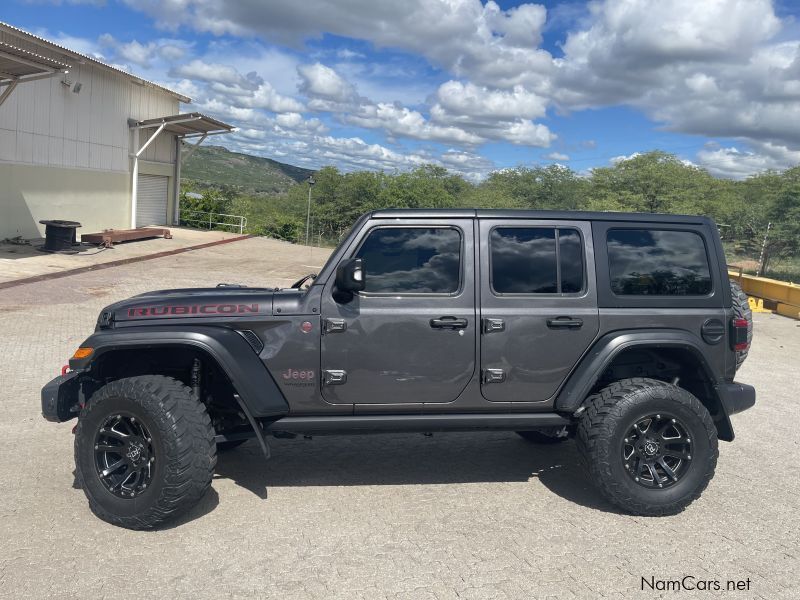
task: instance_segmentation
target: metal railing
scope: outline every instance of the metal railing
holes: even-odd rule
[[[192,227],[213,229],[217,226],[226,227],[231,227],[233,232],[237,229],[241,235],[247,225],[247,218],[244,216],[210,212],[185,210],[181,210],[179,216],[181,224],[185,223]],[[214,219],[222,218],[222,220],[216,220]]]

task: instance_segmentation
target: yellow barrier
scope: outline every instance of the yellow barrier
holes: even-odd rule
[[[767,278],[741,274],[735,271],[729,271],[729,277],[733,280],[739,282],[744,292],[749,296],[749,303],[754,312],[773,312],[764,308],[764,300],[770,301],[770,305],[776,305],[776,310],[779,314],[800,320],[800,285]]]
[[[771,313],[775,311],[764,307],[764,299],[748,296],[748,302],[752,312],[765,313]]]
[[[759,277],[748,275],[739,275],[735,272],[729,270],[729,276],[739,281],[742,288],[747,294],[761,298],[772,300],[776,302],[800,306],[800,285],[790,283],[767,278]]]
[[[800,306],[778,303],[777,305],[776,312],[781,315],[800,320]]]

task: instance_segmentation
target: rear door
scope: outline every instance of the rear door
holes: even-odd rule
[[[474,221],[470,219],[394,219],[371,223],[354,243],[354,250],[346,256],[362,258],[366,274],[366,290],[355,294],[350,303],[337,303],[333,297],[333,277],[326,285],[322,301],[323,333],[322,344],[323,398],[331,404],[391,405],[453,402],[472,379],[476,366],[476,322],[474,260]]]
[[[492,402],[543,402],[552,398],[569,373],[597,335],[599,323],[591,226],[586,222],[485,219],[480,221],[480,313],[482,329],[480,355],[483,397]]]

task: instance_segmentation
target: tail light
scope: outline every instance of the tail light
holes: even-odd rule
[[[732,329],[731,342],[734,351],[740,351],[747,350],[749,345],[748,340],[748,333],[749,323],[747,319],[737,318],[732,319]]]

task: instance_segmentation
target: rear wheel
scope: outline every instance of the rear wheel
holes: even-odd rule
[[[152,528],[187,511],[201,499],[210,486],[216,460],[214,432],[204,406],[195,400],[190,389],[177,380],[162,376],[140,376],[114,381],[98,389],[81,412],[75,434],[75,458],[77,478],[87,497],[91,510],[100,518],[110,523],[132,529]]]
[[[746,359],[753,334],[753,328],[752,311],[749,304],[748,297],[743,291],[741,287],[738,283],[731,281],[730,283],[732,299],[732,306],[735,318],[743,319],[747,320],[748,324],[747,336],[748,348],[740,351],[736,351],[736,369],[738,370]]]
[[[610,502],[632,514],[655,516],[678,513],[700,496],[713,476],[718,455],[717,433],[707,409],[692,395],[682,388],[657,380],[640,378],[617,381],[588,398],[577,429],[578,446],[594,484]]]

